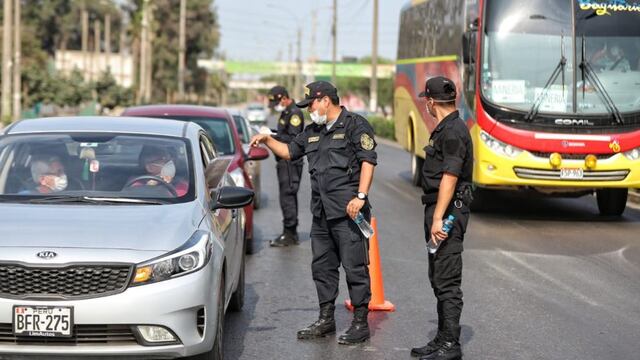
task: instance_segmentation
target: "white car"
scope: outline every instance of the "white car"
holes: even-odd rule
[[[267,108],[263,104],[256,103],[248,105],[245,111],[246,117],[251,123],[262,124],[266,124],[268,118],[269,112]]]

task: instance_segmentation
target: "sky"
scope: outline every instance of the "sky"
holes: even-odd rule
[[[220,23],[221,39],[219,51],[225,54],[226,58],[231,60],[284,61],[289,60],[289,43],[293,43],[293,55],[295,60],[296,46],[296,32],[298,27],[302,27],[302,58],[306,59],[311,55],[312,12],[317,9],[316,55],[319,60],[331,60],[332,52],[331,30],[332,18],[332,0],[214,0]],[[338,0],[338,40],[337,47],[338,59],[345,57],[362,57],[371,55],[372,36],[373,0]],[[409,0],[379,0],[379,56],[390,59],[395,59],[396,55],[399,18],[401,8]]]

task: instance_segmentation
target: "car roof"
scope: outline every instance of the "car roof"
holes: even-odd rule
[[[67,117],[38,118],[18,121],[6,128],[5,135],[12,134],[63,132],[98,132],[121,133],[136,133],[177,137],[186,137],[187,129],[190,123],[180,121],[161,119],[134,117],[90,116],[71,116]]]
[[[230,115],[227,110],[223,108],[193,105],[147,105],[143,106],[132,107],[125,109],[122,116],[168,116],[172,115],[185,116],[219,117],[226,118]]]

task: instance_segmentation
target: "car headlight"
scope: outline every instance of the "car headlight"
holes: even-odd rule
[[[177,249],[163,256],[136,265],[134,276],[132,280],[132,285],[140,285],[153,283],[178,277],[195,272],[203,268],[208,262],[211,257],[212,245],[211,239],[208,233],[198,230],[193,235],[186,243]]]
[[[634,161],[640,159],[640,148],[635,148],[629,151],[625,152],[624,151],[624,155],[630,160]]]
[[[244,176],[242,169],[238,168],[237,168],[230,172],[229,173],[234,182],[236,186],[241,187],[245,187],[246,185],[245,179]]]
[[[512,158],[517,157],[523,150],[512,145],[507,144],[500,141],[483,131],[481,131],[480,136],[481,140],[491,149],[496,153],[502,155]]]

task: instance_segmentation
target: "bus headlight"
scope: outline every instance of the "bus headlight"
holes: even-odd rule
[[[640,159],[640,148],[636,148],[629,151],[623,153],[629,160],[635,161]]]
[[[498,154],[513,158],[517,157],[523,150],[512,145],[507,144],[500,141],[490,135],[484,131],[480,131],[480,136],[481,140],[493,151]]]

